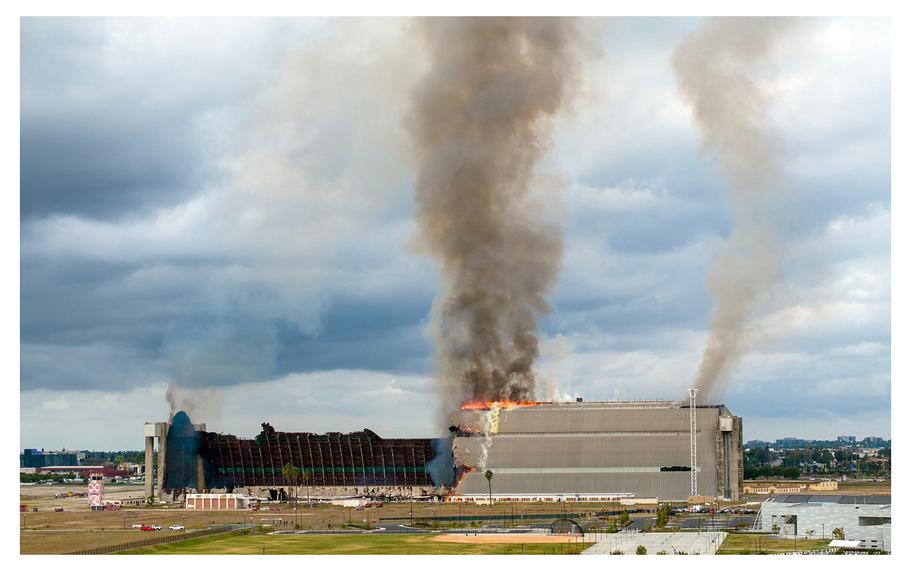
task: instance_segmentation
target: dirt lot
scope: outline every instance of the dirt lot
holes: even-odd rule
[[[87,506],[87,497],[77,497],[55,498],[55,494],[87,492],[87,486],[79,484],[64,484],[59,485],[20,485],[20,503],[27,505],[29,512],[34,507],[38,507],[39,511],[46,509],[53,511],[54,507],[62,507],[66,510],[84,510]],[[144,496],[143,485],[109,485],[104,488],[105,498],[115,500],[119,499],[140,498]]]
[[[20,531],[20,554],[58,554],[90,549],[102,546],[149,539],[151,534],[159,535],[159,532],[151,533],[147,532],[115,530],[93,531],[74,530],[70,531],[52,530],[54,531]]]

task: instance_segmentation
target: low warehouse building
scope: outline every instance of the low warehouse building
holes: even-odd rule
[[[835,480],[801,481],[778,480],[774,481],[753,481],[745,482],[744,489],[744,493],[761,495],[808,492],[835,491],[838,489],[838,482]]]
[[[820,538],[836,538],[836,528],[843,531],[842,539],[860,541],[860,548],[891,550],[891,496],[807,495],[778,495],[763,502],[757,521],[757,528],[779,534]]]
[[[244,495],[232,494],[198,493],[191,493],[186,495],[185,506],[186,510],[227,510],[248,509],[250,498]]]

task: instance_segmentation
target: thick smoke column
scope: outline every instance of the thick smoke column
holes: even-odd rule
[[[205,420],[209,424],[219,421],[223,404],[224,393],[216,388],[202,388],[186,389],[175,383],[169,383],[165,393],[165,396],[169,406],[169,420],[173,419],[176,413],[182,410],[192,415],[201,422]]]
[[[708,288],[717,301],[710,319],[710,332],[695,381],[700,397],[709,398],[718,391],[731,366],[744,350],[749,319],[756,305],[773,281],[778,267],[777,240],[771,210],[771,195],[781,187],[782,174],[777,154],[778,148],[764,124],[767,119],[768,96],[754,77],[755,69],[771,51],[779,37],[789,29],[792,20],[776,18],[719,18],[711,20],[683,41],[674,54],[673,63],[681,94],[692,107],[695,120],[701,131],[706,148],[716,155],[723,173],[728,180],[729,192],[735,212],[734,230],[708,276]]]
[[[428,75],[416,86],[410,124],[419,164],[416,186],[416,218],[422,239],[430,253],[440,262],[444,289],[434,302],[432,330],[443,397],[450,406],[469,400],[526,400],[534,396],[535,379],[532,367],[538,355],[537,317],[550,309],[544,295],[554,286],[561,263],[562,243],[559,228],[543,220],[542,212],[528,198],[534,167],[547,147],[548,119],[560,110],[572,90],[576,76],[575,24],[572,20],[523,18],[462,18],[421,20],[431,65]]]

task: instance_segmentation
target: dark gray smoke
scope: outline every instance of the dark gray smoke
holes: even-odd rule
[[[200,388],[186,389],[175,383],[169,383],[165,394],[169,407],[169,420],[173,419],[176,413],[181,410],[195,417],[199,422],[209,425],[217,423],[220,419],[224,396],[224,392],[217,388]]]
[[[449,407],[471,400],[526,400],[534,396],[535,380],[533,365],[539,351],[536,329],[538,317],[550,310],[545,296],[554,286],[561,263],[562,243],[559,227],[545,221],[540,203],[534,204],[529,194],[535,166],[548,146],[548,120],[564,106],[577,80],[576,24],[570,19],[505,18],[446,18],[419,21],[432,66],[415,88],[409,122],[419,163],[416,185],[416,218],[423,243],[440,264],[443,287],[435,302],[431,327],[442,394]]]
[[[454,439],[450,436],[446,438],[433,439],[433,447],[435,454],[434,458],[426,464],[426,468],[435,486],[450,486],[454,481],[454,460],[452,447]]]
[[[673,57],[673,65],[682,96],[691,106],[706,147],[717,159],[725,177],[735,216],[734,230],[708,275],[708,287],[717,302],[710,318],[709,335],[695,381],[700,398],[708,399],[718,394],[734,363],[746,348],[748,323],[757,305],[774,280],[778,267],[778,238],[770,205],[773,194],[780,189],[783,177],[778,146],[767,126],[769,96],[756,79],[756,70],[770,53],[778,40],[792,26],[793,20],[778,18],[718,18],[710,20],[681,43]]]

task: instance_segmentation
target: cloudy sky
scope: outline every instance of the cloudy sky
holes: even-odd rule
[[[22,447],[141,448],[141,422],[167,417],[166,385],[178,383],[180,404],[215,430],[253,436],[265,420],[284,430],[347,431],[369,427],[383,436],[435,436],[437,402],[426,322],[437,287],[437,266],[420,249],[413,217],[414,152],[403,123],[412,87],[428,66],[419,37],[408,20],[183,20],[22,19],[21,29],[21,442]],[[703,350],[712,301],[704,279],[734,222],[723,180],[678,92],[670,59],[677,44],[702,23],[696,19],[643,19],[585,21],[585,82],[572,109],[554,121],[551,149],[536,178],[552,193],[552,210],[564,229],[565,254],[551,314],[540,323],[543,348],[538,373],[565,394],[591,400],[677,398],[691,382]],[[746,438],[890,435],[890,29],[887,19],[818,19],[799,23],[755,74],[772,99],[767,127],[778,143],[787,180],[779,196],[784,255],[779,276],[751,321],[750,350],[733,371],[723,400],[743,419]]]

